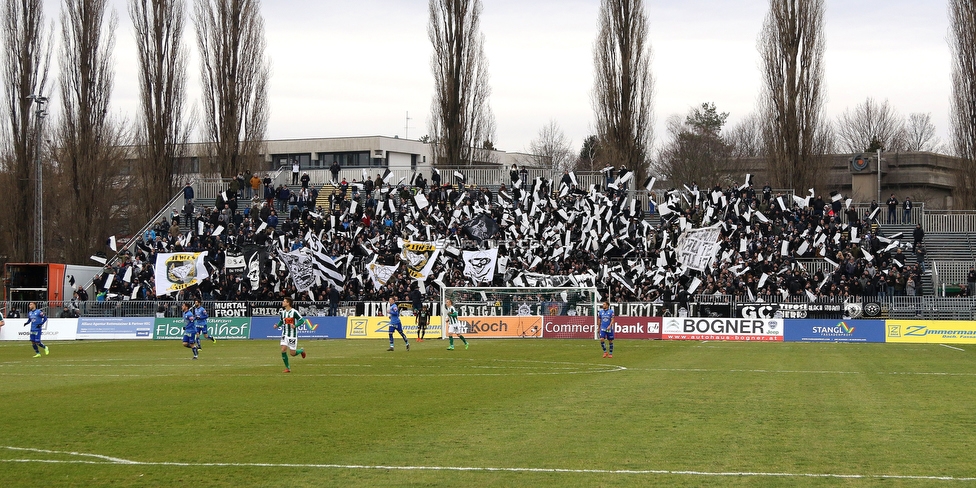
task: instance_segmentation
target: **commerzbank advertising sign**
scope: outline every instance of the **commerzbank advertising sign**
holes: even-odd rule
[[[913,320],[888,320],[885,327],[886,333],[886,342],[897,343],[941,343],[976,344],[976,322],[970,321],[935,321]]]

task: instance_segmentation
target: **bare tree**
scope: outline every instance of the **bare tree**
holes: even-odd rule
[[[729,129],[726,133],[724,138],[731,148],[733,159],[740,159],[757,158],[761,156],[764,150],[763,137],[763,126],[759,117],[755,114],[750,114]]]
[[[605,167],[600,159],[599,140],[596,135],[589,135],[584,140],[582,146],[574,164],[574,170],[579,171],[598,171]]]
[[[942,150],[941,140],[936,135],[936,128],[932,122],[930,113],[911,113],[906,121],[902,138],[903,140],[904,150],[912,152],[924,151],[927,152],[938,152]]]
[[[34,232],[34,204],[34,187],[31,176],[37,153],[39,137],[36,116],[31,95],[47,96],[47,77],[51,54],[50,32],[43,25],[43,2],[39,0],[3,0],[0,12],[3,27],[1,59],[4,65],[1,72],[3,87],[4,133],[2,151],[0,155],[0,184],[5,190],[6,214],[13,217],[4,219],[0,226],[0,252],[16,263],[27,261],[33,253],[31,236]]]
[[[201,60],[205,138],[210,142],[210,154],[212,165],[223,177],[231,177],[244,170],[257,168],[261,163],[260,158],[269,115],[267,94],[271,68],[265,54],[266,41],[259,0],[195,0],[194,20]]]
[[[956,155],[963,160],[960,171],[957,192],[962,208],[976,208],[976,0],[951,0],[949,4],[950,30],[949,43],[953,56],[951,110],[951,136]]]
[[[633,171],[638,182],[644,182],[650,161],[650,150],[653,138],[653,92],[654,84],[650,69],[651,49],[648,39],[648,25],[643,0],[602,0],[598,24],[599,28],[594,50],[595,82],[593,97],[597,133],[603,158],[610,164],[620,164]]]
[[[761,98],[764,133],[769,179],[773,186],[803,189],[822,186],[826,179],[827,153],[830,147],[830,129],[823,116],[824,0],[770,0],[770,8],[758,41],[761,58],[764,87]]]
[[[674,185],[700,183],[704,186],[721,185],[731,180],[733,167],[730,163],[732,152],[732,148],[721,135],[722,129],[729,114],[718,112],[714,104],[706,103],[689,111],[688,115],[683,118],[677,115],[670,116],[667,127],[669,137],[662,149],[658,161],[658,170]]]
[[[536,166],[547,167],[557,171],[561,171],[571,169],[573,158],[571,143],[555,120],[551,120],[548,124],[541,128],[536,139],[531,142],[530,151],[534,157]]]
[[[54,209],[60,239],[54,244],[62,246],[61,257],[68,262],[85,262],[93,250],[101,250],[108,235],[118,230],[124,184],[126,180],[120,177],[123,158],[123,146],[126,141],[122,123],[110,119],[108,112],[114,80],[114,61],[112,57],[117,16],[107,10],[107,0],[65,0],[61,15],[62,32],[60,85],[61,99],[61,117],[56,130],[54,155],[57,168],[67,187],[60,209]]]
[[[178,164],[188,139],[189,127],[185,117],[187,51],[183,43],[185,8],[184,0],[129,0],[129,11],[134,27],[138,58],[141,111],[136,130],[136,159],[133,173],[138,179],[139,193],[146,197],[139,202],[144,220],[151,218],[169,199],[177,189],[178,183],[175,179]]]
[[[435,165],[457,166],[479,162],[488,162],[495,129],[494,117],[489,104],[488,63],[484,50],[484,36],[480,30],[480,18],[482,7],[480,0],[429,0],[429,14],[428,35],[432,45],[431,67],[435,85],[429,121],[429,131],[432,136],[432,147]]]
[[[838,117],[836,133],[839,143],[845,151],[855,153],[864,151],[873,152],[879,149],[883,151],[895,151],[904,149],[905,125],[904,121],[890,105],[887,100],[880,103],[869,97],[864,103],[858,105],[852,109],[848,109]]]

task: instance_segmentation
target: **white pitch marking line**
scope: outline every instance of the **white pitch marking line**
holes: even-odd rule
[[[684,470],[615,470],[593,469],[542,468],[434,466],[400,466],[321,464],[267,463],[198,463],[176,462],[147,462],[130,460],[95,454],[3,446],[4,449],[49,454],[57,454],[96,458],[102,461],[82,460],[23,459],[0,459],[0,462],[32,463],[90,464],[152,466],[211,467],[311,468],[334,469],[425,471],[490,472],[588,474],[639,475],[679,475],[717,477],[768,477],[793,478],[868,479],[924,480],[945,481],[976,481],[976,477],[930,476],[918,475],[893,475],[809,473],[761,472],[715,472]]]
[[[964,352],[965,350],[960,348],[951,346],[944,344],[939,344],[943,347],[944,347],[955,350]]]

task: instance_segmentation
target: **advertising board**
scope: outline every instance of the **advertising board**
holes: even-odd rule
[[[885,342],[885,322],[880,320],[848,320],[844,321],[832,320],[814,320],[788,319],[784,321],[785,325],[784,340],[788,342],[863,342],[880,343]]]
[[[346,317],[306,317],[312,324],[317,326],[314,331],[304,324],[298,327],[298,339],[341,339],[346,337],[347,321]],[[250,327],[250,339],[280,339],[282,330],[273,328],[280,319],[276,317],[252,317]]]
[[[887,320],[885,328],[886,332],[886,342],[899,343],[938,343],[971,344],[976,343],[976,322],[970,321],[936,321],[914,320]]]
[[[83,317],[78,320],[76,339],[83,340],[95,339],[102,340],[131,339],[152,339],[155,318],[147,317],[104,317],[100,318],[90,317]]]
[[[48,319],[47,323],[43,327],[41,341],[70,340],[76,340],[77,326],[78,319]],[[12,319],[9,318],[5,320],[6,325],[0,328],[0,341],[29,341],[30,327],[22,325],[27,319],[16,318]]]
[[[389,324],[388,317],[382,316],[369,317],[360,316],[348,318],[348,325],[345,331],[345,337],[351,339],[367,339],[388,338],[388,328]],[[426,338],[438,338],[442,337],[441,316],[431,316],[425,335]],[[401,316],[401,324],[405,334],[411,341],[417,337],[416,319],[412,316]]]
[[[213,337],[220,340],[235,339],[248,339],[250,331],[250,319],[246,318],[216,318],[212,317],[208,319],[208,333]],[[156,318],[153,330],[153,339],[162,340],[182,340],[184,323],[183,319],[162,319]]]
[[[666,340],[714,340],[737,341],[783,341],[783,324],[781,320],[773,319],[704,318],[689,318],[664,318],[662,325],[662,338]]]
[[[662,318],[658,317],[616,317],[614,323],[614,333],[615,339],[662,339],[661,327],[662,323]]]

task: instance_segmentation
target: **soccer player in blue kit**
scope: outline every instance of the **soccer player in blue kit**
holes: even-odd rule
[[[608,302],[604,301],[600,310],[598,310],[598,316],[600,323],[600,338],[601,346],[604,352],[603,356],[604,358],[613,357],[613,347],[614,333],[613,329],[614,311],[609,306]],[[606,341],[609,341],[609,353],[607,348]]]
[[[394,351],[394,339],[393,332],[397,330],[403,339],[406,345],[406,350],[410,351],[410,345],[408,339],[403,331],[400,319],[400,311],[395,301],[395,297],[390,296],[389,301],[388,315],[389,317],[389,326],[388,330],[389,336],[389,341],[390,345],[388,351]]]
[[[196,329],[195,340],[197,349],[202,349],[200,342],[200,335],[204,335],[215,343],[216,341],[209,333],[207,326],[207,322],[208,316],[205,309],[202,304],[201,300],[198,299],[194,301],[193,314],[195,317]]]
[[[43,349],[45,355],[49,354],[49,348],[41,342],[42,327],[46,323],[48,319],[42,310],[39,309],[36,302],[30,302],[28,306],[29,310],[28,316],[28,320],[24,325],[30,325],[30,341],[36,354],[32,357],[37,358],[41,357],[39,348]]]
[[[194,360],[198,359],[198,349],[197,345],[198,341],[196,325],[196,318],[193,311],[192,311],[187,303],[182,304],[183,317],[185,322],[183,340],[183,346],[187,348],[191,348],[193,352],[193,358]]]

